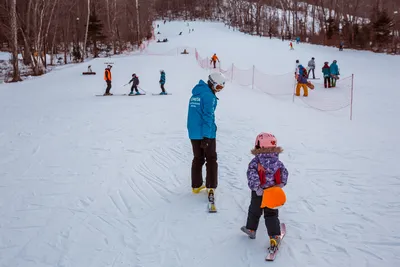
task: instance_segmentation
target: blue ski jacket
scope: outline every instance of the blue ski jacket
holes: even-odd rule
[[[200,140],[204,138],[204,137],[212,139],[216,138],[216,132],[217,128],[215,122],[215,110],[217,106],[217,98],[206,82],[200,80],[198,84],[193,88],[192,93],[192,97],[190,98],[188,110],[187,126],[189,138],[192,140]]]
[[[160,82],[159,80],[160,84],[163,84],[161,85],[165,84],[166,80],[166,77],[165,72],[163,72],[161,73]]]
[[[330,73],[334,75],[339,75],[339,69],[336,63],[332,63],[330,66]]]

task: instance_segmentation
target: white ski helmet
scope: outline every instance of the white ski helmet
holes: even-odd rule
[[[218,72],[214,72],[216,73],[211,73],[208,77],[208,81],[211,85],[213,90],[217,91],[218,92],[222,90],[224,88],[226,80],[225,76],[222,73]]]

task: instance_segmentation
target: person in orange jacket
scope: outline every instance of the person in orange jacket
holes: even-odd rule
[[[211,59],[210,64],[213,63],[214,69],[216,68],[216,63],[217,61],[220,62],[219,58],[217,56],[215,52]]]
[[[104,80],[105,80],[107,85],[106,92],[105,91],[104,96],[109,95],[114,95],[110,93],[110,90],[112,86],[111,84],[112,78],[111,70],[112,66],[111,65],[107,65],[106,70],[105,68]]]

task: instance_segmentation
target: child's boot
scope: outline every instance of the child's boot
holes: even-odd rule
[[[244,233],[248,235],[250,239],[255,239],[256,237],[256,232],[257,231],[248,229],[244,226],[242,226],[241,229]]]
[[[199,192],[204,189],[205,189],[205,185],[203,185],[197,188],[192,188],[192,192],[195,194],[201,193]]]
[[[272,236],[268,237],[270,238],[270,248],[274,248],[278,247],[281,241],[281,236],[279,235],[275,235],[277,236]]]

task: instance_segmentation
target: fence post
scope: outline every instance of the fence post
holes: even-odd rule
[[[234,63],[232,63],[232,67],[231,76],[231,82],[233,82],[233,77],[234,67]]]
[[[255,65],[253,65],[253,69],[252,84],[252,89],[254,89],[254,84],[255,80],[254,82],[255,78]]]
[[[352,74],[351,92],[351,97],[350,112],[350,120],[352,120],[353,114],[353,99],[354,93],[353,95],[354,87],[354,74]]]

